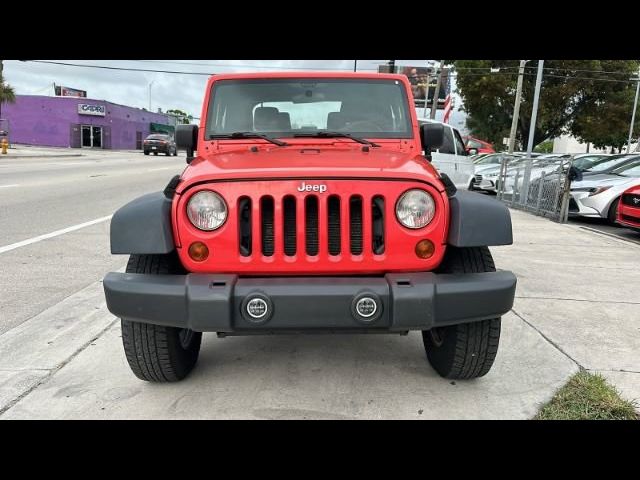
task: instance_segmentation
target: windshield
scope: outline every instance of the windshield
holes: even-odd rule
[[[159,135],[153,134],[155,135],[150,135],[145,139],[150,140],[168,140],[169,138],[169,136],[165,135]]]
[[[500,164],[503,157],[504,158],[511,158],[501,154],[498,154],[494,155],[489,155],[477,160],[476,165],[498,164]]]
[[[629,159],[634,157],[625,156],[616,156],[605,158],[598,160],[594,161],[592,165],[588,167],[588,171],[595,172],[604,171],[614,167],[619,164],[626,162]]]
[[[339,132],[361,137],[384,138],[413,138],[405,86],[401,82],[394,80],[356,79],[312,79],[267,79],[221,80],[214,84],[209,107],[206,128],[207,138],[239,132],[251,132],[267,134],[271,137],[292,137],[301,134],[310,134],[326,132]]]
[[[617,168],[611,171],[612,174],[628,177],[633,177],[640,178],[640,158],[635,160]]]

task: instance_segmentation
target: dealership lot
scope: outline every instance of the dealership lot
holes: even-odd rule
[[[145,157],[139,152],[82,151],[82,157],[0,158],[0,353],[0,418],[416,418],[530,418],[578,368],[601,372],[629,398],[640,398],[640,296],[632,286],[640,283],[639,247],[634,238],[620,238],[583,228],[581,224],[560,225],[519,211],[512,211],[515,245],[491,249],[498,267],[514,271],[519,280],[515,308],[504,317],[502,341],[494,369],[479,380],[453,382],[440,378],[427,364],[419,335],[321,335],[218,338],[206,333],[198,366],[185,381],[174,384],[147,384],[134,377],[124,359],[118,321],[106,310],[101,281],[106,272],[125,268],[126,257],[109,255],[109,216],[120,206],[139,195],[164,188],[169,179],[184,168],[184,157]]]

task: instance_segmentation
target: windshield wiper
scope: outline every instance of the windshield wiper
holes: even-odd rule
[[[226,138],[230,139],[251,138],[260,138],[279,146],[288,146],[289,144],[285,142],[271,137],[267,135],[254,132],[235,132],[227,134],[213,134],[209,135],[209,139],[222,139]]]
[[[360,137],[354,136],[348,133],[343,132],[321,131],[316,132],[300,133],[292,135],[295,137],[325,138],[330,138],[334,137],[347,138],[359,143],[369,145],[375,147],[380,147],[380,145]]]

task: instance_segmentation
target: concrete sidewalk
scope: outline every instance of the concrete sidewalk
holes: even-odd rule
[[[517,299],[513,311],[503,317],[502,339],[495,366],[487,376],[473,381],[450,381],[439,378],[426,361],[419,334],[414,332],[407,337],[383,335],[326,335],[217,338],[214,334],[205,334],[198,366],[185,381],[175,384],[150,384],[135,379],[125,362],[117,320],[106,310],[99,281],[0,337],[0,418],[255,418],[282,419],[296,418],[417,419],[444,418],[530,419],[580,367],[601,372],[629,398],[640,398],[640,295],[634,286],[640,284],[640,246],[568,225],[561,225],[517,211],[512,211],[515,245],[491,249],[499,268],[513,270],[518,277]]]
[[[7,159],[14,159],[18,158],[23,159],[59,158],[80,157],[85,156],[89,154],[93,156],[98,155],[110,155],[116,153],[131,153],[142,154],[142,150],[121,150],[99,149],[87,149],[60,147],[49,147],[14,144],[7,150],[7,154],[0,154],[0,160]]]
[[[57,147],[44,147],[14,144],[7,150],[7,154],[0,154],[0,160],[7,159],[14,159],[19,158],[23,159],[36,158],[51,158],[74,157],[84,156],[80,149],[76,149]]]

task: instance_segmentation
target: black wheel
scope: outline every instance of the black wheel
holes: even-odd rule
[[[501,318],[495,318],[482,321],[435,328],[431,330],[422,332],[423,340],[428,360],[437,373],[443,377],[451,379],[469,379],[483,376],[488,373],[494,362],[498,349],[501,325]],[[459,248],[448,246],[443,262],[437,271],[441,273],[471,273],[495,271],[495,266],[490,252],[487,247],[473,247]]]
[[[149,155],[149,152],[148,151],[144,151],[144,155]]]
[[[202,333],[186,329],[148,324],[121,319],[122,337],[125,354],[130,367],[134,374],[140,379],[153,382],[174,382],[185,378],[195,366],[199,355]],[[127,273],[176,274],[185,272],[174,252],[168,255],[131,255],[126,269]]]
[[[612,203],[609,209],[607,217],[609,223],[617,226],[618,224],[616,223],[618,206],[620,201],[620,198],[616,198]]]

